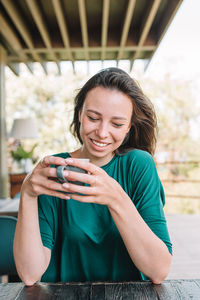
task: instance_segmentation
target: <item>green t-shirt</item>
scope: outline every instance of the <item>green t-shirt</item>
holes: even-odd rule
[[[147,279],[136,267],[132,261],[128,253],[118,230],[112,218],[107,206],[93,203],[85,203],[73,200],[65,200],[50,196],[42,195],[38,198],[39,219],[41,236],[43,245],[51,249],[51,260],[48,268],[42,277],[42,281],[52,282],[89,281],[123,281]],[[159,179],[154,161],[150,154],[141,150],[134,150],[124,155],[115,155],[111,161],[102,167],[107,173],[119,183],[132,200],[141,216],[154,233],[165,243],[168,248],[170,253],[172,253],[172,248],[166,224],[163,207],[165,201],[163,188]],[[55,155],[65,158],[69,157],[69,153],[63,153]]]

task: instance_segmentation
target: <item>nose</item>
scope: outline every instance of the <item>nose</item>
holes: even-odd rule
[[[95,132],[98,137],[102,139],[103,139],[107,138],[109,133],[108,132],[108,126],[107,124],[102,122],[103,123],[100,123],[96,130],[96,132]]]

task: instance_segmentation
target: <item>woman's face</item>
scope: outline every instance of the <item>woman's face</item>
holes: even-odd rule
[[[116,90],[112,90],[101,87],[96,87],[89,91],[87,95],[82,109],[79,115],[80,127],[80,133],[83,143],[82,150],[82,154],[86,157],[90,158],[91,162],[95,163],[98,165],[103,165],[110,161],[114,154],[114,152],[122,143],[131,126],[132,108],[133,110],[131,99],[125,94]]]

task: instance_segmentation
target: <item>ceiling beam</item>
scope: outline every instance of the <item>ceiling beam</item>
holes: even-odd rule
[[[126,46],[125,45],[124,50],[125,52],[130,51],[136,51],[139,49],[141,49],[143,51],[153,51],[156,49],[157,45],[155,44],[153,45],[144,45],[139,47],[138,45]],[[89,47],[85,49],[89,52],[100,52],[103,50],[110,52],[119,51],[121,47],[117,46],[113,46],[105,47],[98,46],[96,47]],[[36,48],[34,49],[23,49],[22,52],[26,53],[30,53],[30,51],[32,51],[40,53],[44,53],[48,50],[45,48]],[[80,52],[84,52],[85,50],[84,48],[80,47],[71,47],[70,50],[74,53]],[[63,48],[54,48],[54,52],[55,51],[58,53],[65,53],[67,49]]]
[[[19,32],[23,38],[25,42],[30,49],[33,48],[34,48],[33,39],[32,41],[31,35],[27,28],[27,26],[24,21],[22,16],[14,3],[10,0],[2,0],[2,4],[3,4],[8,14],[12,20]],[[33,59],[38,62],[41,62],[41,59],[38,53],[32,52],[29,53],[33,56]],[[32,67],[28,67],[28,65],[27,64],[28,69],[32,72]]]
[[[42,61],[41,64],[41,66],[45,74],[48,75],[47,66],[47,62],[46,61]]]
[[[102,22],[102,28],[101,43],[103,50],[102,48],[101,57],[102,62],[105,58],[105,51],[104,47],[105,48],[107,44],[108,25],[109,16],[110,0],[103,0],[103,5]]]
[[[1,12],[0,13],[0,25],[1,23],[0,30],[1,34],[2,34],[12,47],[11,48],[18,53],[22,48],[21,44],[15,33],[11,27],[8,23],[4,16],[3,16]]]
[[[32,62],[27,62],[26,65],[28,69],[30,72],[31,73],[33,74],[34,67]]]
[[[184,0],[179,0],[178,2],[177,0],[175,1],[168,2],[167,6],[168,6],[166,10],[165,11],[160,23],[159,24],[158,31],[159,41],[158,39],[157,43],[159,46],[160,42],[164,36],[170,25],[172,21],[173,20],[176,13],[183,1]]]
[[[120,51],[120,47],[118,46],[113,46],[101,48],[103,47],[99,46],[97,47],[90,47],[86,49],[89,53],[93,53],[97,52],[102,53],[102,51],[106,51],[109,55],[110,52],[115,52],[115,53]],[[45,54],[47,50],[46,48],[36,48],[34,49],[23,49],[19,50],[19,53],[27,54],[31,54],[32,52],[40,54]],[[157,49],[157,45],[148,45],[144,46],[144,45],[139,48],[141,52],[142,51],[149,52],[153,52]],[[18,53],[16,50],[15,53],[11,54],[7,57],[8,62],[16,61],[20,61],[20,58],[18,57]],[[126,46],[123,48],[123,52],[132,52],[137,51],[138,47],[139,46],[136,45],[132,46]],[[81,47],[71,47],[70,49],[74,54],[85,53],[85,49]],[[54,48],[54,52],[55,51],[62,56],[67,50],[64,48]],[[41,66],[43,66],[44,61],[40,61]],[[72,60],[72,66],[74,66],[74,62]],[[101,54],[98,59],[101,60]],[[46,71],[44,68],[44,72],[46,73]]]
[[[73,73],[76,74],[75,69],[75,65],[74,61],[72,61],[72,65]]]
[[[152,5],[149,10],[145,18],[144,19],[143,26],[142,24],[141,32],[138,44],[138,49],[133,56],[133,61],[137,58],[140,51],[140,47],[143,46],[146,40],[148,34],[150,30],[154,19],[160,4],[161,0],[154,0]]]
[[[17,8],[11,0],[2,0],[2,4],[3,4],[7,12],[11,18],[18,30],[22,36],[24,40],[29,48],[33,48],[33,42],[24,20],[20,14]]]
[[[45,22],[40,9],[39,10],[38,3],[34,0],[26,0],[26,2],[29,8],[35,22],[37,26],[43,40],[46,47],[50,49],[51,47],[50,35],[49,34],[46,23]]]
[[[20,42],[15,33],[11,27],[8,23],[4,16],[0,13],[0,25],[1,23],[0,31],[3,36],[8,43],[11,49],[17,54],[20,59],[20,61],[26,64],[27,68],[30,69],[30,67],[28,64],[28,59],[25,53],[22,52],[22,47]],[[17,76],[18,74],[18,67],[11,65],[11,69]]]
[[[37,26],[48,52],[49,52],[51,56],[53,61],[56,62],[58,69],[58,73],[59,71],[59,69],[58,60],[52,48],[50,37],[47,26],[43,17],[40,8],[39,10],[38,2],[37,2],[34,0],[26,0],[26,2],[32,15],[35,22]]]
[[[61,34],[63,42],[68,54],[69,60],[74,61],[73,55],[72,54],[70,50],[70,46],[69,35],[67,26],[63,11],[60,0],[52,0],[52,2],[55,12],[57,20]]]
[[[162,18],[161,22],[159,23],[158,34],[159,38],[156,42],[157,46],[156,48],[158,48],[160,43],[168,29],[171,23],[174,18],[176,13],[183,1],[184,0],[180,0],[178,1],[174,1],[169,3],[168,6],[169,6],[168,9],[166,9],[163,17]],[[150,64],[153,56],[154,56],[155,52],[155,51],[148,57],[149,61],[148,65]]]
[[[82,36],[83,45],[85,54],[85,59],[88,60],[89,60],[89,55],[87,50],[88,46],[88,37],[87,22],[86,13],[85,0],[78,0],[78,4],[80,20]]]
[[[120,60],[122,56],[123,52],[123,49],[126,43],[128,35],[131,22],[135,6],[136,0],[129,0],[125,17],[124,22],[121,38],[120,43],[120,49],[118,55],[117,60]]]
[[[15,62],[11,63],[8,63],[7,65],[16,76],[19,76],[19,63],[13,63]]]

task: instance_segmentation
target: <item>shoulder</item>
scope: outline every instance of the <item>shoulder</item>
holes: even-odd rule
[[[153,158],[151,154],[146,151],[137,149],[135,149],[130,151],[124,155],[122,155],[122,160],[127,163],[141,168],[142,167],[148,166],[152,165],[151,166],[155,165],[154,159]]]
[[[136,149],[129,152],[123,156],[122,160],[123,170],[124,168],[128,175],[129,176],[137,182],[146,178],[147,181],[154,178],[154,179],[158,177],[157,172],[156,166],[153,158],[152,155],[145,151]]]

